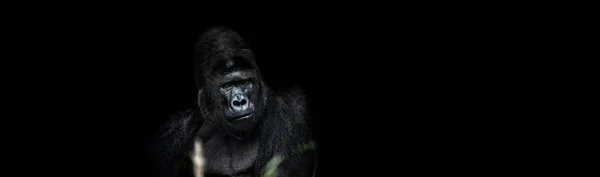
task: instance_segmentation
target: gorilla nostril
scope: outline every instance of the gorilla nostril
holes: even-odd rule
[[[245,105],[247,103],[246,99],[244,99],[241,101],[241,105]]]
[[[240,106],[240,104],[241,106],[240,101],[236,100],[234,102],[233,100],[233,105],[236,106]],[[242,102],[242,104],[243,104],[243,103]]]

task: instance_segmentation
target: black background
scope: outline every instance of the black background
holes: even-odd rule
[[[194,44],[201,33],[209,27],[226,26],[236,30],[249,44],[255,52],[258,64],[268,84],[275,89],[285,90],[297,85],[308,94],[313,135],[318,145],[319,160],[318,176],[355,174],[360,175],[430,173],[453,174],[478,173],[472,169],[497,168],[486,161],[498,158],[507,152],[494,150],[507,146],[494,130],[505,122],[506,109],[521,108],[502,105],[502,100],[508,99],[514,87],[503,84],[509,75],[521,68],[504,68],[507,56],[520,47],[501,45],[511,39],[512,26],[502,26],[489,16],[483,19],[472,16],[448,16],[443,13],[416,13],[385,14],[369,16],[361,15],[287,16],[283,19],[274,15],[260,18],[241,15],[221,19],[219,14],[199,14],[191,13],[148,15],[134,12],[110,17],[99,15],[77,17],[71,14],[55,17],[39,16],[25,31],[27,49],[20,56],[27,70],[18,71],[29,79],[19,79],[19,83],[32,84],[26,91],[32,99],[20,99],[28,109],[19,113],[41,113],[40,120],[24,119],[27,126],[36,126],[25,130],[35,130],[31,152],[37,152],[39,144],[49,145],[43,148],[44,163],[59,166],[43,172],[50,172],[118,176],[152,176],[152,164],[148,150],[150,138],[169,114],[193,106],[196,98],[192,72],[192,56]],[[69,162],[63,166],[59,159]],[[18,142],[30,140],[22,138]]]

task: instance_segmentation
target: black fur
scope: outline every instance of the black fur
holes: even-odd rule
[[[247,173],[257,177],[271,158],[278,153],[286,158],[279,166],[279,177],[298,176],[312,176],[316,166],[315,161],[316,153],[292,154],[292,151],[311,140],[309,129],[307,125],[307,103],[306,96],[297,88],[285,93],[272,92],[264,83],[254,59],[254,55],[237,33],[225,28],[216,28],[210,30],[203,35],[196,49],[196,76],[199,89],[198,100],[198,107],[189,109],[172,115],[165,125],[160,130],[156,137],[156,152],[159,172],[161,176],[192,176],[192,170],[189,155],[193,147],[193,139],[199,137],[205,142],[224,134],[230,135],[239,139],[257,139],[258,153],[254,161],[252,170]],[[254,97],[257,108],[257,116],[252,129],[239,135],[235,131],[235,127],[225,125],[223,118],[217,110],[222,108],[217,95],[211,82],[214,66],[217,61],[215,57],[221,59],[236,56],[241,56],[247,59],[257,74],[256,78],[258,86],[257,93],[258,97]],[[220,148],[238,148],[224,143],[224,147],[206,147],[205,153],[209,151],[216,151]],[[213,165],[211,161],[209,160],[205,163]]]

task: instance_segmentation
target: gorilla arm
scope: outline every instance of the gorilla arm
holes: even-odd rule
[[[306,99],[302,92],[294,88],[291,92],[273,96],[268,100],[267,107],[267,117],[261,124],[261,149],[265,149],[259,153],[259,165],[257,165],[257,171],[264,172],[267,162],[278,156],[283,157],[283,161],[277,166],[277,172],[276,176],[312,176],[316,166],[316,153],[312,151],[301,153],[297,153],[299,147],[311,142],[310,131],[307,124],[307,120],[308,116],[306,108]]]
[[[191,109],[170,115],[170,118],[167,122],[159,131],[155,138],[154,152],[160,176],[179,176],[186,175],[192,171],[193,167],[190,167],[188,162],[190,160],[188,152],[192,152],[194,138],[199,128],[200,120],[197,113]]]

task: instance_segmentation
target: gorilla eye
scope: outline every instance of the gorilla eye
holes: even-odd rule
[[[220,87],[220,88],[225,89],[229,88],[233,85],[230,83],[224,83],[226,84],[222,84]]]
[[[246,80],[242,81],[243,86],[244,85],[248,85],[251,84],[251,81],[249,80]]]

